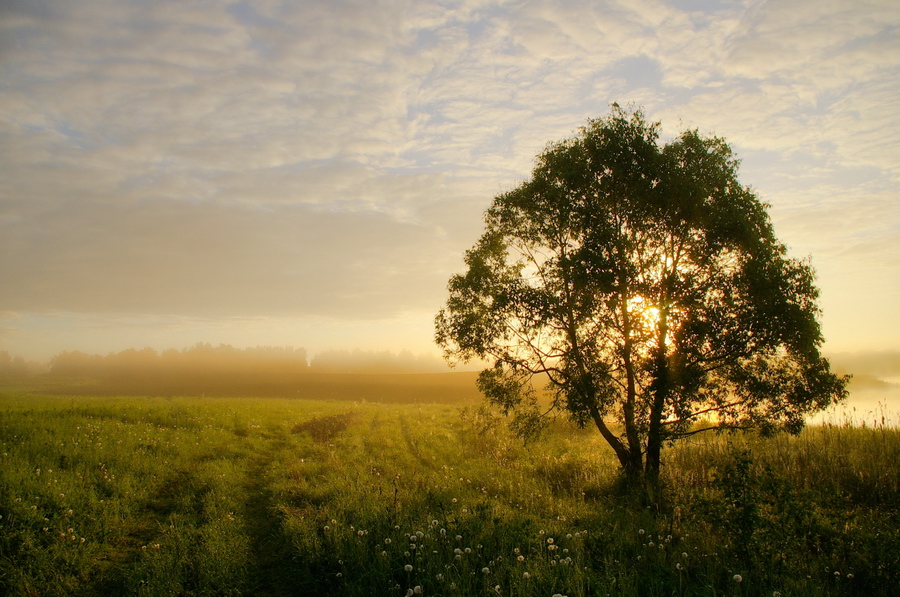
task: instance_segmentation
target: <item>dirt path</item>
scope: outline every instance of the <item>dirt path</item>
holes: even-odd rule
[[[275,459],[286,455],[286,441],[276,438],[268,444],[266,450],[255,455],[249,460],[243,487],[245,498],[244,514],[253,557],[250,563],[248,594],[265,597],[298,594],[304,578],[290,542],[282,532],[282,520],[274,508],[274,498],[266,474],[268,467]]]

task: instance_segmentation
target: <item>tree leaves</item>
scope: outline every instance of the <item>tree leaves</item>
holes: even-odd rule
[[[466,255],[467,271],[450,279],[448,304],[436,317],[436,338],[450,359],[489,358],[495,365],[483,373],[478,384],[489,400],[508,412],[535,398],[529,379],[535,374],[549,375],[555,406],[566,410],[578,423],[594,422],[628,469],[645,457],[647,469],[658,469],[661,443],[690,433],[701,418],[710,429],[743,428],[800,430],[804,415],[845,397],[844,380],[833,375],[818,349],[821,342],[814,271],[808,262],[789,258],[776,237],[764,204],[737,179],[738,161],[726,141],[687,130],[664,146],[659,144],[658,124],[646,122],[640,110],[628,111],[614,104],[608,116],[590,121],[575,138],[549,144],[537,160],[532,179],[495,198],[486,214],[483,238]],[[614,417],[624,426],[621,438],[610,434],[603,418]]]

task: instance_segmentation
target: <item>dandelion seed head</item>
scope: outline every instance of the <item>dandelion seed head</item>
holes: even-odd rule
[[[742,582],[743,578],[740,574],[735,574],[733,577],[733,581],[736,583],[738,583]]]
[[[409,564],[408,564],[404,566],[404,570],[407,572],[412,572],[413,570],[413,566]]]

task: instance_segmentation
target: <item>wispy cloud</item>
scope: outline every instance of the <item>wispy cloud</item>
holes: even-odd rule
[[[897,212],[900,74],[899,9],[891,0],[862,2],[664,2],[510,1],[392,2],[251,0],[246,2],[141,2],[28,0],[0,4],[0,265],[0,309],[17,314],[4,324],[12,335],[23,318],[56,312],[98,317],[117,312],[140,317],[326,317],[332,322],[423,317],[440,302],[447,277],[478,233],[481,213],[493,195],[528,177],[534,156],[549,141],[567,136],[614,101],[637,102],[672,133],[682,124],[726,137],[744,158],[744,179],[773,204],[773,215],[788,244],[813,258],[822,275],[823,297],[840,307],[826,313],[826,321],[848,321],[849,294],[840,281],[853,278],[876,292],[895,292],[883,279],[900,279]],[[871,263],[881,269],[860,279]],[[85,323],[71,315],[72,330]]]

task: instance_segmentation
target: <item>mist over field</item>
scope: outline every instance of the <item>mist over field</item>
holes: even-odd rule
[[[289,347],[260,347],[240,349],[227,345],[198,344],[179,350],[129,349],[104,355],[65,350],[46,363],[32,362],[0,350],[0,380],[42,379],[53,384],[59,392],[89,395],[93,393],[143,395],[269,396],[311,398],[341,395],[357,400],[382,401],[400,400],[415,401],[467,402],[483,398],[475,386],[476,371],[472,365],[454,370],[435,355],[385,351],[331,350],[309,356],[305,349]],[[879,422],[900,426],[900,353],[892,351],[829,354],[836,373],[852,375],[847,402],[808,418],[811,424],[853,422],[857,424]]]

